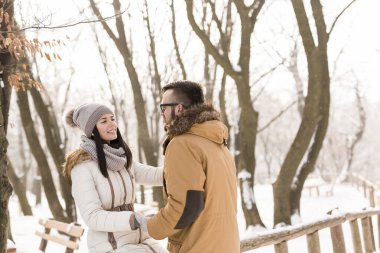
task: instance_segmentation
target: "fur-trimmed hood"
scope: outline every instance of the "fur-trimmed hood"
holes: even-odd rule
[[[215,110],[211,104],[201,104],[192,107],[184,111],[184,113],[174,119],[171,123],[166,125],[165,127],[167,131],[168,136],[172,137],[183,134],[189,130],[194,124],[198,124],[214,120],[221,121],[221,116],[219,112]]]
[[[90,160],[90,155],[82,149],[78,148],[66,156],[66,159],[64,164],[63,165],[63,175],[67,178],[71,185],[71,171],[73,167],[82,162],[88,160]]]
[[[226,126],[222,123],[220,113],[214,109],[214,107],[210,104],[202,104],[194,106],[189,109],[185,110],[185,112],[174,119],[171,123],[166,125],[165,128],[167,132],[167,138],[163,144],[164,154],[168,144],[174,137],[187,133],[197,135],[208,139],[216,143],[226,145],[228,136],[228,130]]]

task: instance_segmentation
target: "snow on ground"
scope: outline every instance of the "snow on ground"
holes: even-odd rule
[[[48,206],[48,204],[43,202],[41,206],[35,207],[33,209],[33,216],[23,216],[19,207],[17,197],[11,196],[10,207],[11,224],[12,234],[16,243],[17,253],[31,253],[37,252],[41,241],[41,238],[35,235],[35,231],[44,232],[43,226],[39,225],[37,221],[41,218],[46,219],[52,217],[51,212],[46,208],[42,208]],[[79,250],[74,252],[88,252],[87,247],[87,232],[88,230],[81,217],[78,217],[78,223],[86,230],[80,240]],[[53,242],[48,242],[46,252],[64,252],[65,247]],[[155,212],[154,209],[144,205],[135,204],[135,210],[142,212],[148,215]],[[167,240],[161,240],[161,244],[166,247]],[[53,229],[51,233],[55,232]]]
[[[320,190],[321,195],[318,197],[314,195],[310,196],[307,191],[302,195],[301,204],[301,217],[303,222],[311,222],[326,217],[326,213],[335,208],[339,208],[340,212],[352,212],[361,210],[369,205],[368,200],[363,198],[362,194],[349,185],[340,185],[335,187],[333,196],[327,196],[323,193],[328,190],[328,186],[322,187]],[[29,253],[38,251],[40,240],[34,233],[37,230],[42,231],[42,226],[38,225],[38,218],[48,218],[52,217],[50,212],[47,207],[47,203],[43,201],[42,206],[33,207],[34,216],[22,216],[16,196],[12,196],[10,200],[10,212],[12,233],[16,243],[18,253]],[[273,198],[271,185],[259,185],[255,187],[255,196],[261,217],[264,223],[269,229],[273,227]],[[252,228],[246,231],[244,217],[241,208],[238,209],[238,221],[240,236],[242,238],[247,238],[251,237],[255,234],[271,232],[267,230]],[[302,237],[288,242],[289,252],[307,252],[306,237]],[[330,237],[329,230],[325,229],[320,231],[321,251],[325,253],[333,252]],[[349,224],[344,224],[343,228],[345,235],[347,252],[353,252],[350,233]],[[47,252],[62,252],[63,248],[52,242],[48,242]],[[86,237],[86,232],[81,238],[79,251],[75,252],[87,252]],[[248,252],[261,253],[274,252],[273,245],[261,248]],[[81,219],[79,219],[79,223],[86,228]],[[34,201],[32,196],[30,196],[30,204]],[[166,240],[162,240],[162,245],[166,245]],[[145,207],[141,206],[137,207],[141,209]],[[378,238],[376,234],[374,238]]]

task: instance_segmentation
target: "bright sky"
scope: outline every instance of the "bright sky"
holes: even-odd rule
[[[350,9],[348,15],[342,18],[340,25],[338,24],[334,32],[336,32],[330,40],[334,42],[332,46],[338,47],[347,43],[347,39],[349,39],[347,50],[347,56],[341,60],[345,63],[343,64],[351,65],[355,69],[355,73],[363,84],[365,93],[369,100],[374,101],[380,101],[380,75],[379,71],[380,61],[380,35],[379,31],[380,17],[378,10],[380,9],[380,1],[368,0],[358,0]],[[348,29],[343,29],[346,23],[348,23]]]

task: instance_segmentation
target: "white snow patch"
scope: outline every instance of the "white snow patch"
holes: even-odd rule
[[[252,178],[251,172],[250,174],[246,169],[242,169],[238,174],[238,178],[241,179],[245,180],[251,178]]]
[[[238,174],[238,178],[242,180],[242,187],[243,197],[243,201],[245,205],[248,210],[252,210],[255,200],[253,190],[249,181],[247,180],[251,178],[252,178],[252,174],[247,171],[246,169],[242,169],[240,173]]]
[[[303,221],[298,210],[291,216],[291,224],[294,225],[302,223]]]
[[[259,225],[254,225],[256,226],[248,226],[248,227],[245,232],[242,233],[240,237],[240,240],[255,237],[257,235],[269,230],[270,231],[272,231],[272,229],[268,229],[264,227]]]
[[[283,222],[276,224],[274,228],[277,230],[277,229],[286,227],[287,225]]]

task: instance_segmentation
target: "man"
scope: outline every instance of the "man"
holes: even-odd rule
[[[168,250],[173,253],[181,252],[192,253],[210,253],[214,252],[223,253],[240,253],[238,228],[236,216],[237,212],[237,192],[236,169],[233,158],[226,146],[228,134],[228,128],[221,122],[220,115],[211,105],[205,103],[201,85],[188,81],[178,81],[167,85],[163,89],[162,103],[160,105],[167,135],[164,145],[164,192],[167,204],[153,217],[147,221],[147,231],[154,239],[162,239],[168,237]]]

